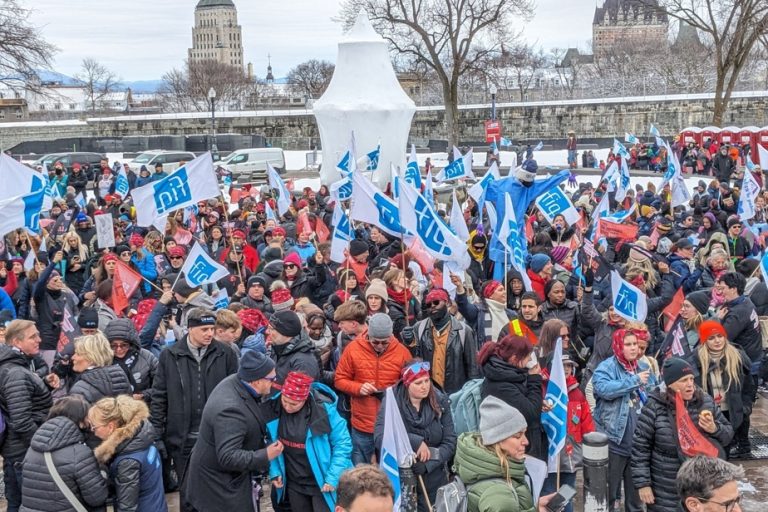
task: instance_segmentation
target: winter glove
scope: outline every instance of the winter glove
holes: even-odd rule
[[[401,333],[401,337],[404,344],[409,345],[414,341],[415,336],[414,331],[412,326],[407,326],[402,329]]]
[[[591,267],[591,266],[584,271],[585,288],[592,288],[594,283],[594,277],[595,279],[594,273]]]
[[[161,460],[168,460],[169,455],[165,444],[164,441],[158,439],[158,440],[155,441],[155,445],[161,458]]]

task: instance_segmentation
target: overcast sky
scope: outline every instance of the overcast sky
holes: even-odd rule
[[[191,45],[191,32],[197,0],[21,0],[22,4],[33,9],[32,21],[41,31],[45,39],[59,47],[54,66],[56,71],[69,75],[76,74],[84,57],[92,57],[116,72],[124,80],[158,79],[168,70],[181,66]],[[341,0],[235,0],[244,46],[244,62],[253,62],[256,75],[263,77],[267,66],[267,54],[271,54],[275,77],[284,76],[293,65],[312,58],[334,61],[341,27],[330,19],[337,14]],[[596,0],[539,0],[535,18],[525,26],[521,23],[525,38],[546,48],[557,47],[584,46],[591,37],[591,24]]]

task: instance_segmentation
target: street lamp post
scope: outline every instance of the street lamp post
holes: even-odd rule
[[[495,121],[496,119],[496,100],[497,88],[495,84],[491,84],[490,89],[491,98],[492,102],[491,116],[491,120]]]
[[[216,136],[215,113],[215,103],[216,93],[215,89],[211,87],[208,92],[208,99],[210,100],[211,114],[211,119],[212,123],[211,128],[212,132],[211,141],[211,151],[214,161],[217,160],[218,151],[217,144]]]

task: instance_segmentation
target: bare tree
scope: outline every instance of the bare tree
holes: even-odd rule
[[[311,59],[295,66],[288,72],[287,81],[294,93],[306,95],[314,99],[319,98],[324,92],[331,80],[335,67],[333,63],[323,60]]]
[[[525,101],[526,96],[537,75],[537,73],[549,63],[549,59],[544,53],[543,49],[534,47],[525,43],[515,44],[510,50],[504,49],[498,61],[498,67],[511,75],[514,80],[517,89],[520,95],[520,101]]]
[[[56,47],[48,43],[40,36],[41,31],[30,23],[30,17],[31,11],[22,7],[14,0],[1,0],[0,5],[0,82],[12,86],[26,87],[36,92],[40,92],[39,82],[36,78],[38,69],[50,69],[53,55],[57,51]]]
[[[236,108],[240,108],[249,100],[249,96],[253,93],[255,85],[250,81],[241,68],[224,64],[214,60],[204,61],[188,62],[184,70],[173,69],[162,76],[163,83],[160,88],[164,108],[173,111],[206,111],[210,106],[208,98],[208,92],[212,87],[216,92],[216,104]]]
[[[81,71],[74,77],[76,81],[84,90],[92,113],[96,112],[105,96],[116,89],[119,83],[117,75],[99,62],[92,58],[85,58],[82,63]]]
[[[551,58],[561,83],[561,87],[556,92],[564,92],[568,98],[574,98],[576,89],[589,83],[592,72],[594,67],[592,61],[586,55],[582,54],[575,48],[566,49],[562,48],[554,48],[550,50]]]
[[[533,0],[414,0],[407,2],[400,0],[347,0],[342,4],[341,17],[349,27],[358,13],[362,11],[369,17],[384,38],[388,40],[393,51],[425,63],[435,71],[436,77],[442,88],[448,144],[457,144],[459,134],[458,111],[459,85],[462,75],[474,69],[481,68],[488,58],[498,54],[502,41],[515,40],[511,28],[531,16],[534,6]]]
[[[740,75],[760,38],[768,35],[768,1],[764,0],[662,0],[658,3],[668,15],[685,22],[706,36],[705,44],[710,43],[713,50],[712,62],[715,68],[716,77],[714,106],[712,120],[713,125],[722,125],[725,112]]]

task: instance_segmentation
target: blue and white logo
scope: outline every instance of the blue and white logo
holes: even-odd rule
[[[406,167],[405,172],[404,180],[408,183],[412,185],[415,189],[420,190],[421,186],[421,177],[418,162],[414,161],[409,161]]]
[[[195,260],[192,265],[187,276],[187,281],[194,286],[198,286],[211,278],[217,269],[207,261],[207,260],[203,255],[199,255]]]
[[[440,225],[441,224],[445,225],[442,220],[436,219],[432,210],[420,194],[416,199],[415,210],[417,222],[417,228],[418,234],[425,246],[435,252],[443,255],[447,258],[451,257],[453,253],[450,246],[448,245]]]
[[[443,173],[443,181],[459,178],[465,176],[465,169],[464,162],[463,158],[457,158],[446,167],[444,168]]]
[[[155,206],[158,214],[163,214],[175,209],[179,205],[186,203],[192,199],[191,189],[188,182],[187,171],[186,167],[182,167],[170,176],[153,184]]]
[[[115,184],[115,191],[123,198],[127,197],[129,190],[129,184],[125,170],[121,169],[118,174]]]
[[[402,232],[399,210],[389,199],[389,198],[378,192],[374,196],[374,200],[378,213],[379,221],[384,228],[397,233]]]
[[[368,153],[367,152],[368,164],[366,168],[367,171],[374,171],[378,168],[380,156],[380,150],[381,148],[379,144],[376,149]]]

